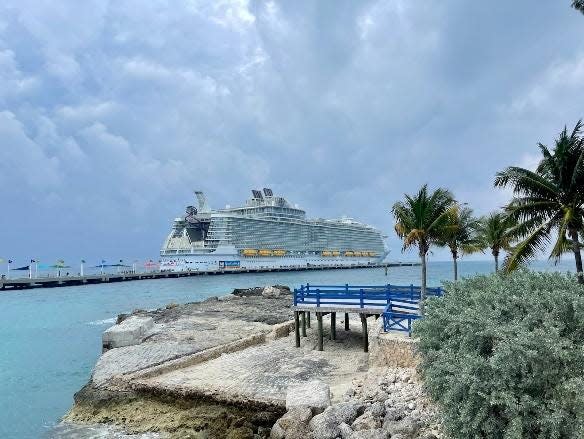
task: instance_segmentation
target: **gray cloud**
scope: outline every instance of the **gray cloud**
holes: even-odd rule
[[[190,199],[192,188],[204,189],[215,207],[242,202],[250,188],[269,185],[316,216],[332,217],[347,214],[386,230],[394,257],[401,257],[388,211],[395,200],[426,182],[450,188],[482,214],[504,203],[508,194],[491,188],[494,172],[510,164],[533,164],[536,141],[550,142],[565,123],[571,125],[583,115],[584,46],[582,17],[561,2],[537,5],[525,0],[513,4],[453,1],[425,5],[404,1],[273,2],[237,0],[209,1],[24,2],[8,0],[0,7],[0,178],[3,206],[9,206],[0,217],[3,257],[155,256],[170,221]]]

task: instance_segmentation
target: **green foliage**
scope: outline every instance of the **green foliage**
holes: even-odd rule
[[[573,0],[572,3],[572,7],[578,10],[584,14],[584,0]]]
[[[521,237],[521,241],[514,248],[505,263],[506,269],[510,271],[535,258],[539,252],[547,249],[555,235],[555,241],[551,250],[550,258],[558,261],[563,253],[571,251],[575,254],[577,272],[582,273],[579,236],[584,230],[584,139],[581,135],[583,124],[580,120],[570,134],[565,127],[556,140],[553,150],[542,144],[538,144],[543,157],[535,171],[517,167],[510,167],[496,174],[495,186],[513,188],[514,197],[506,208],[507,213],[519,223],[514,230],[515,235]],[[580,281],[584,283],[584,278],[581,274]]]
[[[426,306],[426,317],[414,325],[415,335],[420,338],[421,372],[430,395],[441,406],[447,433],[454,438],[517,439],[584,438],[584,287],[574,283],[574,276],[557,273],[539,273],[518,271],[508,275],[479,276],[446,285],[446,297],[428,299]]]
[[[433,193],[428,193],[427,185],[424,185],[416,195],[412,196],[405,194],[405,202],[396,202],[392,209],[393,214],[396,221],[395,230],[399,237],[403,239],[403,250],[414,246],[418,247],[420,255],[425,255],[432,244],[439,244],[443,227],[447,222],[448,209],[452,207],[455,203],[452,193],[446,189],[438,188]]]

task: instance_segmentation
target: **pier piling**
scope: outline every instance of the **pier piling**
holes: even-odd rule
[[[306,337],[307,336],[306,331],[306,312],[304,311],[302,311],[300,316],[301,318],[302,337]]]
[[[361,314],[360,316],[361,318],[362,328],[363,346],[364,352],[368,352],[368,336],[367,319],[367,315],[365,314]]]
[[[306,317],[307,326],[310,330],[311,326],[311,314],[308,310]]]
[[[349,331],[350,330],[349,323],[349,313],[345,313],[344,323],[345,325],[345,331]]]
[[[323,351],[323,330],[322,313],[318,312],[316,314],[317,318],[318,334],[318,349],[319,351]]]
[[[336,340],[336,312],[332,312],[330,315],[331,315],[331,326],[330,339],[332,340]]]
[[[296,347],[299,348],[300,346],[300,337],[299,318],[299,312],[297,311],[294,312],[295,330],[295,337]]]

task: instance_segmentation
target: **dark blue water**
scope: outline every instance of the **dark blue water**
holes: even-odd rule
[[[420,267],[398,267],[390,269],[387,277],[382,269],[337,270],[306,272],[249,274],[136,281],[123,283],[5,292],[0,292],[0,439],[23,439],[44,437],[50,431],[71,405],[73,394],[86,383],[101,350],[101,332],[113,323],[117,314],[139,308],[152,309],[171,303],[181,303],[201,300],[210,296],[230,293],[235,288],[279,284],[295,287],[302,283],[351,284],[419,284]],[[443,280],[452,278],[452,267],[450,262],[430,262],[429,267],[429,285],[437,286]],[[460,262],[461,276],[490,272],[493,268],[492,262]],[[556,269],[573,270],[573,264],[567,261]],[[554,269],[549,264],[537,263],[535,269]]]

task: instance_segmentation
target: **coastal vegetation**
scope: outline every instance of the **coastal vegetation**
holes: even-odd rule
[[[582,121],[579,121],[570,134],[566,127],[555,141],[555,146],[551,150],[543,144],[538,145],[542,154],[542,158],[535,171],[513,166],[496,174],[495,187],[512,187],[514,196],[504,210],[518,223],[513,232],[520,240],[505,261],[505,269],[510,272],[533,258],[540,252],[544,251],[554,238],[555,242],[551,250],[550,258],[558,262],[564,253],[572,251],[575,259],[578,282],[584,285],[584,276],[582,264],[580,236],[584,233],[584,140],[581,135]]]
[[[474,253],[482,250],[481,241],[477,233],[480,226],[480,221],[474,217],[472,209],[456,204],[447,212],[447,221],[443,229],[439,240],[439,244],[450,249],[453,261],[454,280],[458,280],[458,259],[461,255]]]
[[[449,248],[453,261],[454,281],[458,279],[457,259],[462,255],[490,249],[495,261],[495,271],[499,271],[499,258],[501,250],[507,253],[504,264],[504,271],[509,273],[533,260],[551,246],[550,259],[557,263],[565,253],[573,253],[578,283],[584,284],[582,253],[584,234],[584,139],[582,135],[583,123],[579,121],[570,133],[565,126],[551,149],[538,143],[542,156],[535,170],[511,166],[495,174],[494,187],[513,189],[513,197],[504,208],[480,219],[474,217],[471,209],[458,203],[450,191],[441,188],[429,194],[427,184],[414,196],[405,195],[405,200],[395,203],[392,210],[395,221],[395,231],[403,241],[403,251],[414,246],[418,249],[422,267],[421,283],[423,294],[426,289],[426,269],[427,255],[432,245]]]
[[[417,248],[421,263],[421,297],[420,310],[423,314],[423,306],[426,295],[427,273],[427,255],[432,245],[442,245],[445,227],[448,223],[448,216],[455,204],[454,197],[450,191],[440,188],[432,192],[428,192],[428,188],[425,184],[417,193],[411,196],[406,194],[405,201],[396,202],[393,206],[392,211],[396,221],[395,230],[399,237],[403,239],[403,249]]]
[[[513,236],[513,231],[516,223],[511,216],[507,215],[500,211],[495,211],[480,220],[477,230],[479,242],[482,249],[490,249],[495,261],[495,271],[499,271],[499,255],[502,250],[509,252],[512,248]]]
[[[445,285],[448,292],[442,299],[429,299],[424,318],[416,323],[415,332],[420,340],[421,372],[430,395],[441,407],[445,429],[451,438],[491,438],[495,439],[556,438],[584,438],[584,404],[582,366],[584,362],[584,287],[575,284],[575,275],[537,273],[520,270],[507,275],[497,274],[470,278]]]

